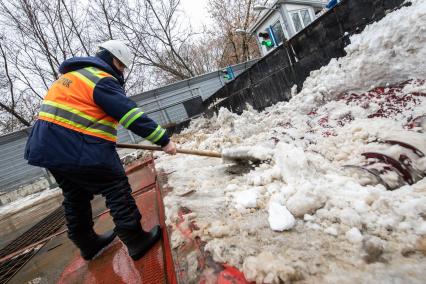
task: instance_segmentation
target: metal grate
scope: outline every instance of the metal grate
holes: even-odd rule
[[[166,283],[166,276],[165,265],[163,257],[163,250],[161,242],[157,242],[140,261],[135,262],[135,266],[139,271],[142,283]],[[143,226],[147,231],[155,225],[159,223],[158,216],[158,209],[156,191],[155,187],[153,187],[148,191],[144,192],[135,198],[137,205],[140,210],[142,215],[146,217],[142,218]],[[146,174],[154,175],[154,172],[138,171],[138,177],[141,178]]]
[[[0,258],[6,257],[11,254],[46,238],[50,236],[60,229],[65,224],[64,211],[63,207],[61,206],[28,230],[5,247],[0,250]],[[45,244],[43,243],[29,249],[14,257],[7,259],[0,263],[0,284],[7,283],[37,252]]]
[[[24,266],[36,253],[43,245],[41,245],[37,247],[32,249],[28,252],[24,253],[9,260],[5,261],[0,264],[0,282],[1,284],[6,283],[18,272],[20,268]]]
[[[142,259],[143,264],[142,265],[141,273],[142,283],[166,283],[166,276],[165,265],[163,259],[163,251],[162,247],[161,242],[157,242],[150,250]]]

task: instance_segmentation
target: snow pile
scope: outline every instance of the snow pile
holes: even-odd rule
[[[61,190],[58,188],[51,189],[47,189],[37,193],[32,194],[0,207],[0,219],[15,213],[26,208],[35,206],[36,203],[42,202],[51,198],[54,198],[61,195]]]
[[[241,191],[235,194],[234,197],[235,207],[238,208],[255,208],[257,204],[257,200],[258,194],[255,190],[247,190],[245,191]]]
[[[299,280],[295,270],[292,267],[285,264],[286,262],[284,257],[280,255],[277,255],[271,252],[263,252],[256,257],[248,257],[243,267],[243,271],[247,280],[250,281],[254,281],[257,283],[278,283],[283,282],[287,283],[293,280]]]
[[[381,178],[398,189],[390,191],[370,175],[355,174],[347,170],[346,165],[363,165],[367,162],[361,153],[382,151],[394,158],[409,154],[399,145],[388,145],[382,141],[390,138],[407,142],[426,154],[426,137],[421,116],[426,114],[426,59],[426,1],[413,1],[412,5],[388,14],[383,20],[366,28],[364,32],[351,38],[352,44],[347,47],[347,55],[312,73],[305,83],[303,90],[288,103],[279,103],[259,113],[250,108],[239,116],[222,108],[214,119],[199,118],[187,130],[174,139],[187,148],[217,150],[239,147],[247,151],[251,148],[267,161],[246,172],[236,170],[216,159],[178,155],[173,157],[162,154],[156,163],[157,167],[173,173],[168,176],[168,183],[174,190],[165,197],[167,224],[175,227],[178,208],[188,208],[197,216],[192,220],[198,225],[192,234],[206,242],[205,250],[210,252],[214,260],[235,266],[244,272],[246,278],[257,283],[276,283],[304,279],[309,283],[326,282],[345,283],[358,279],[368,282],[390,282],[402,279],[420,283],[426,276],[426,263],[423,256],[426,221],[426,178],[418,176],[413,185],[404,184],[391,172]],[[412,156],[414,171],[425,171],[426,159]],[[183,244],[179,230],[174,229],[172,237],[173,248]],[[187,197],[176,194],[182,189],[195,192]],[[397,86],[408,79],[414,79]]]
[[[363,237],[361,233],[358,229],[354,227],[348,231],[347,231],[345,235],[348,240],[353,243],[358,243],[362,241],[363,239]]]
[[[293,215],[290,213],[286,207],[276,202],[270,202],[269,207],[269,213],[268,211],[269,216],[268,219],[271,229],[275,231],[281,231],[288,230],[294,227],[295,223],[295,219]]]

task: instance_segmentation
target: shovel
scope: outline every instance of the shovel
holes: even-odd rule
[[[224,162],[246,163],[249,162],[256,163],[260,161],[259,159],[249,155],[247,151],[242,150],[236,151],[225,151],[225,153],[221,153],[213,151],[197,150],[181,149],[177,148],[177,153],[187,154],[201,156],[209,157],[222,158]],[[131,144],[127,144],[117,143],[116,146],[118,148],[139,149],[144,150],[159,151],[163,151],[160,146],[147,145]]]

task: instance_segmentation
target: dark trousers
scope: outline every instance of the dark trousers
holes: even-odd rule
[[[108,172],[96,171],[68,172],[49,169],[56,180],[63,193],[64,199],[63,203],[68,230],[68,234],[71,239],[92,230],[93,225],[91,204],[90,202],[96,194],[102,194],[105,198],[107,207],[110,211],[117,229],[129,229],[131,230],[140,228],[140,223],[141,215],[131,194],[131,190],[126,174],[116,174]]]

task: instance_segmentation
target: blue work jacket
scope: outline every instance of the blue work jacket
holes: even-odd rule
[[[29,164],[56,170],[78,172],[92,172],[99,170],[98,172],[125,173],[116,150],[115,143],[107,140],[72,130],[51,122],[42,120],[36,120],[26,145],[24,157],[28,160]],[[93,100],[104,112],[118,121],[126,120],[126,128],[138,135],[148,139],[155,134],[162,133],[156,137],[155,144],[162,146],[168,145],[169,136],[152,120],[140,111],[134,117],[129,125],[127,117],[134,114],[137,107],[135,102],[126,97],[123,87],[125,80],[118,74],[105,62],[101,59],[96,57],[76,57],[65,61],[60,65],[59,72],[63,74],[87,67],[93,67],[98,68],[112,75],[114,77],[107,77],[100,80],[96,85],[93,92]]]

